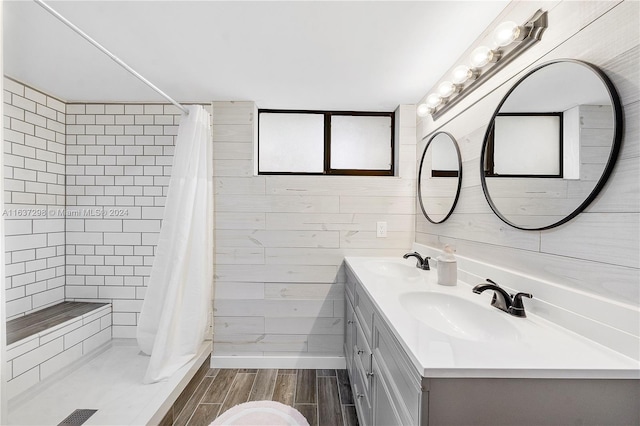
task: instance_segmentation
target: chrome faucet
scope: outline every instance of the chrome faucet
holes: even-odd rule
[[[511,295],[493,281],[487,278],[487,283],[482,283],[475,286],[472,291],[477,294],[480,294],[486,290],[493,290],[494,294],[491,303],[491,305],[513,316],[524,318],[526,315],[523,302],[522,301],[522,297],[532,298],[533,296],[528,293],[519,292],[514,295]]]
[[[415,257],[417,260],[416,267],[423,270],[430,270],[429,264],[428,260],[429,262],[430,257],[426,257],[423,259],[420,255],[420,254],[416,252],[411,252],[413,253],[406,253],[403,257],[404,259],[408,259],[410,257]]]

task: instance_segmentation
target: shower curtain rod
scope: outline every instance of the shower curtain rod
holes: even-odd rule
[[[59,13],[48,5],[42,0],[34,0],[35,2],[86,40],[105,54],[122,67],[140,80],[167,100],[188,115],[188,109],[176,101],[148,80],[141,75],[119,58],[112,53]]]

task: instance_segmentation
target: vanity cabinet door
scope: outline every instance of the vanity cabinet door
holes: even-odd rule
[[[426,420],[423,412],[426,408],[427,392],[422,390],[422,378],[415,369],[402,348],[384,322],[376,314],[374,323],[373,358],[381,375],[388,385],[391,401],[402,420],[401,424],[417,425]]]
[[[373,379],[372,390],[373,424],[378,425],[403,425],[403,422],[394,405],[389,388],[389,386],[386,382],[375,359],[373,359],[372,364]]]

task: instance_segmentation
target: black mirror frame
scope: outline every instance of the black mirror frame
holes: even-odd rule
[[[461,190],[462,176],[463,170],[460,150],[456,139],[449,133],[440,131],[435,133],[429,140],[426,145],[423,152],[419,166],[418,174],[417,197],[423,214],[428,221],[434,224],[440,224],[447,220],[453,212],[457,204]],[[439,221],[436,221],[429,217],[422,200],[421,189],[422,166],[428,149],[434,139],[441,134],[446,134],[451,140],[456,150],[458,161],[458,183],[454,201],[449,211],[443,219]]]
[[[566,223],[578,215],[595,199],[606,183],[612,172],[622,144],[623,124],[623,118],[622,107],[619,95],[612,82],[609,78],[601,69],[594,65],[584,61],[572,59],[557,59],[539,65],[527,73],[512,86],[499,103],[494,112],[485,134],[481,150],[480,163],[480,175],[484,195],[493,212],[505,223],[517,229],[528,231],[540,231],[553,228]],[[563,62],[569,62],[579,64],[592,70],[600,79],[608,91],[614,114],[614,131],[611,151],[604,170],[598,181],[591,192],[579,206],[571,213],[559,221],[547,226],[536,228],[524,228],[511,222],[499,212],[490,197],[485,177],[484,168],[487,141],[494,124],[495,118],[510,95],[522,82],[537,71],[547,66]]]

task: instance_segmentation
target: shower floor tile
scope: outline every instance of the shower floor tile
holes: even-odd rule
[[[130,425],[147,424],[183,380],[191,366],[185,366],[167,381],[146,385],[141,382],[150,358],[140,353],[135,339],[114,339],[108,347],[63,370],[10,401],[8,420],[8,425],[56,425],[77,409],[97,409],[96,413],[88,419],[85,425]]]
[[[325,425],[336,426],[357,426],[358,422],[348,377],[346,370],[319,369],[313,370],[239,369],[210,369],[206,376],[194,391],[182,412],[178,416],[173,424],[175,426],[206,426],[230,407],[247,401],[262,400],[278,401],[294,407],[304,415],[311,426]]]

